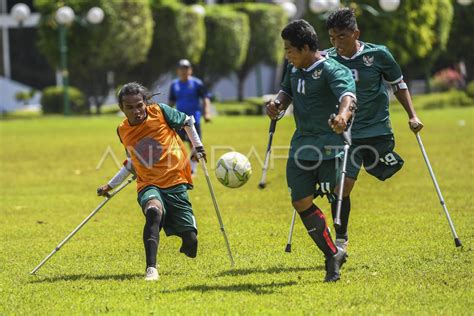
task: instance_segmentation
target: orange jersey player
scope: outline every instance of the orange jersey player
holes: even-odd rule
[[[107,184],[99,187],[97,191],[99,195],[103,195],[122,182],[131,172],[137,176],[137,184],[138,200],[146,219],[143,236],[146,258],[146,280],[158,280],[158,274],[156,262],[159,240],[159,233],[162,226],[167,236],[176,235],[182,238],[182,245],[179,251],[194,259],[197,253],[197,228],[187,190],[192,188],[191,169],[185,147],[176,131],[184,128],[192,142],[195,153],[195,158],[205,158],[205,153],[201,142],[194,127],[194,118],[174,109],[165,104],[148,104],[148,92],[146,88],[135,82],[124,85],[120,91],[118,97],[120,108],[126,117],[117,129],[118,135],[127,152],[129,158],[125,161],[124,166]]]

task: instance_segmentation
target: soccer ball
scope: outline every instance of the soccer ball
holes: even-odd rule
[[[252,173],[251,165],[247,157],[237,152],[228,152],[220,157],[217,163],[215,172],[216,176],[220,183],[227,187],[232,188],[236,188],[240,187],[246,183],[249,179]]]

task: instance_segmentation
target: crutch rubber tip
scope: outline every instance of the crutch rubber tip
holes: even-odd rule
[[[258,187],[261,189],[264,189],[266,185],[265,183],[259,183]]]
[[[287,244],[285,250],[285,252],[290,253],[291,251],[291,244]]]
[[[454,240],[455,242],[455,246],[458,247],[462,247],[462,244],[459,238],[455,238]]]

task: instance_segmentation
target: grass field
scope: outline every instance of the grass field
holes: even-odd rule
[[[285,149],[276,147],[274,165],[268,174],[268,188],[257,190],[268,134],[268,120],[263,117],[217,117],[212,124],[204,125],[204,141],[210,156],[208,167],[212,167],[212,145],[217,156],[229,150],[221,147],[228,146],[250,156],[254,174],[247,185],[239,189],[227,189],[212,179],[236,262],[234,269],[230,267],[225,247],[202,171],[195,177],[195,189],[190,193],[199,227],[199,250],[197,260],[188,259],[178,252],[180,241],[175,237],[162,237],[159,252],[160,282],[147,284],[143,279],[144,255],[141,237],[144,220],[136,202],[136,191],[131,185],[115,197],[34,276],[27,274],[103,200],[95,196],[95,189],[115,173],[117,167],[111,155],[102,156],[108,151],[121,160],[124,155],[114,129],[121,118],[114,116],[75,118],[51,117],[0,122],[0,180],[0,314],[286,314],[434,314],[471,315],[474,308],[472,244],[474,240],[473,199],[474,183],[474,123],[473,108],[426,111],[419,113],[426,126],[422,136],[456,228],[464,245],[463,249],[456,249],[446,220],[414,136],[408,130],[405,113],[396,110],[392,115],[397,141],[396,151],[405,159],[405,167],[393,178],[383,183],[362,173],[352,196],[353,209],[350,226],[349,260],[343,268],[341,281],[335,284],[323,284],[324,270],[323,258],[312,243],[299,219],[295,228],[292,254],[284,253],[292,211],[284,177]],[[278,123],[274,146],[288,146],[294,126],[293,119],[286,118]],[[329,215],[327,201],[317,200],[317,204]]]

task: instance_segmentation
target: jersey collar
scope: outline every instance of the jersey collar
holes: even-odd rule
[[[361,54],[365,47],[365,46],[364,42],[360,41],[357,41],[360,43],[360,47],[358,51],[352,56],[350,57],[351,58],[340,55],[340,57],[346,60],[352,60],[356,58],[357,56]]]
[[[325,61],[328,58],[326,58],[322,56],[321,55],[321,59],[320,59],[315,62],[310,66],[307,68],[302,68],[303,71],[308,72],[312,71],[313,69],[321,63]]]

